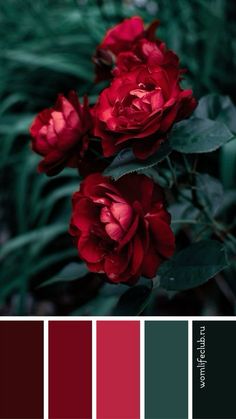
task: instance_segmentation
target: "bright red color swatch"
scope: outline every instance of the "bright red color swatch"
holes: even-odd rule
[[[49,321],[49,418],[52,419],[76,419],[92,419],[92,321]]]
[[[0,419],[43,419],[43,321],[0,321]]]
[[[140,321],[98,321],[97,324],[97,419],[140,419]]]

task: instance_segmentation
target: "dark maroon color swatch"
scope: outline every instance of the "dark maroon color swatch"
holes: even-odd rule
[[[43,419],[43,322],[39,321],[0,321],[0,419]]]
[[[92,417],[92,321],[49,321],[49,419],[91,419]]]

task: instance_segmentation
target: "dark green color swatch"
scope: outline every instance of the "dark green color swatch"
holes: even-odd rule
[[[236,321],[193,321],[193,419],[236,419],[236,414],[235,378],[236,376]]]
[[[146,321],[145,324],[145,419],[188,419],[188,323],[185,321]]]

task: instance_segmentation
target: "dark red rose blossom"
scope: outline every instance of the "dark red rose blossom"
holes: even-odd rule
[[[99,46],[99,48],[104,49],[110,50],[112,52],[117,55],[121,51],[129,50],[133,43],[139,39],[144,36],[144,24],[142,18],[138,16],[133,16],[135,17],[125,19],[120,23],[115,26],[109,30],[107,32],[103,40]]]
[[[82,182],[80,190],[73,195],[73,211],[70,226],[70,234],[74,237],[80,257],[86,262],[89,269],[93,272],[105,273],[111,282],[117,283],[124,282],[131,284],[135,283],[141,275],[152,278],[156,275],[158,268],[163,261],[172,256],[175,246],[175,239],[170,226],[170,215],[165,209],[162,189],[149,178],[144,175],[132,174],[127,175],[116,181],[112,180],[97,173],[89,176]]]
[[[145,29],[143,19],[135,15],[134,17],[126,19],[109,30],[107,32],[101,44],[97,47],[95,56],[93,58],[94,62],[96,66],[96,81],[99,81],[108,79],[112,76],[111,72],[112,68],[116,61],[118,54],[122,52],[129,51],[138,40],[145,38],[149,40],[154,40],[155,32],[156,28],[158,25],[158,21],[155,21]]]
[[[66,166],[73,167],[77,167],[80,160],[88,147],[89,139],[89,132],[92,128],[92,120],[87,99],[85,96],[83,105],[81,105],[75,92],[71,91],[66,99],[63,95],[59,95],[54,108],[46,109],[39,113],[33,122],[30,128],[30,133],[32,137],[32,149],[45,158],[39,164],[38,168],[40,172],[44,172],[48,175],[53,175],[58,173]]]
[[[142,64],[146,64],[149,66],[157,66],[162,67],[170,72],[172,71],[172,76],[178,79],[183,72],[184,71],[179,69],[179,59],[175,53],[167,48],[164,42],[157,40],[155,42],[145,39],[141,39],[134,44],[132,49],[128,51],[122,52],[118,55],[116,62],[116,67],[113,71],[113,76],[119,76],[124,73],[130,71],[136,67]]]
[[[179,82],[180,71],[173,64],[175,58],[171,57],[167,60],[166,66],[152,65],[140,65],[136,67],[131,71],[115,78],[109,87],[103,90],[93,110],[94,120],[94,132],[97,137],[101,138],[104,156],[108,157],[116,153],[121,149],[131,145],[136,156],[141,159],[145,159],[156,151],[167,136],[174,123],[189,116],[196,106],[196,101],[193,97],[191,90],[185,90],[181,89]]]

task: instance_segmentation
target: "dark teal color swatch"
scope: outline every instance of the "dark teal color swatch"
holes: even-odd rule
[[[145,324],[145,419],[188,419],[188,325],[187,321],[146,321]]]

